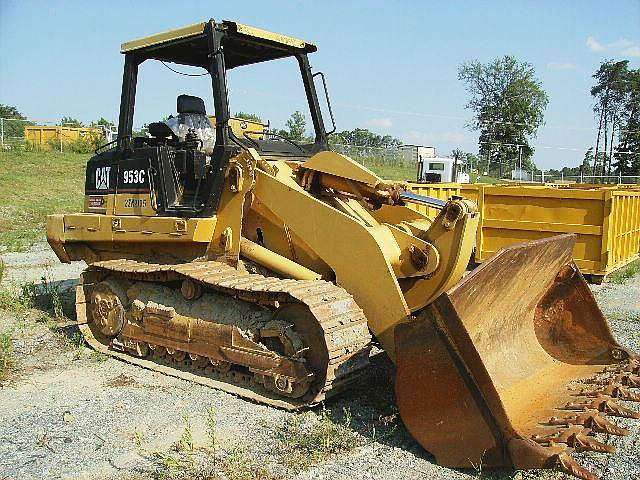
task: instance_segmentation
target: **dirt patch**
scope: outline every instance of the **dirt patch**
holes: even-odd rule
[[[133,378],[127,375],[121,373],[117,376],[110,379],[104,382],[104,386],[112,388],[123,387],[130,387],[139,386],[138,382]]]

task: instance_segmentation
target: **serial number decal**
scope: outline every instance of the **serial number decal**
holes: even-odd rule
[[[125,170],[123,173],[123,182],[126,184],[141,184],[145,182],[145,178],[146,170]]]
[[[106,200],[105,202],[105,197],[101,196],[89,196],[89,208],[102,208],[105,206]]]
[[[127,198],[124,202],[124,208],[143,208],[147,207],[147,199],[131,198]]]

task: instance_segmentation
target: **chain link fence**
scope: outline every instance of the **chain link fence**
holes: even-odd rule
[[[79,127],[76,123],[64,123],[60,121],[48,121],[28,119],[0,118],[0,150],[5,151],[14,149],[33,151],[47,151],[91,153],[100,145],[114,141],[117,135],[117,128],[112,125],[96,125]],[[391,176],[399,180],[413,181],[416,177],[418,160],[415,145],[398,145],[384,146],[360,145],[331,142],[330,146],[332,150],[345,155],[366,167]],[[640,176],[614,174],[610,175],[551,175],[542,170],[528,171],[523,170],[515,178],[512,172],[504,172],[505,177],[493,179],[502,182],[565,183],[598,184],[640,184]],[[486,172],[482,171],[481,160],[476,166],[472,162],[460,161],[459,168],[463,171],[472,175],[473,179],[487,177]]]

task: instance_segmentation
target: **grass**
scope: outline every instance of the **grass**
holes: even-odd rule
[[[21,314],[35,305],[36,291],[36,285],[30,282],[24,284],[17,290],[7,285],[0,285],[0,310],[4,310],[16,314]]]
[[[623,284],[627,281],[640,273],[640,259],[630,263],[621,269],[613,273],[609,277],[609,281],[613,283],[619,284]]]
[[[216,431],[217,425],[215,407],[209,407],[205,412],[205,427],[209,441],[209,445],[197,445],[194,439],[191,420],[188,413],[183,413],[183,432],[178,440],[169,451],[149,451],[145,449],[144,444],[146,440],[143,433],[135,430],[133,440],[139,453],[153,462],[155,466],[155,472],[145,479],[150,478],[157,480],[276,480],[275,476],[269,472],[267,468],[249,454],[246,448],[236,445],[226,449],[219,448]]]
[[[378,175],[380,177],[387,180],[404,181],[416,181],[417,171],[415,166],[372,165],[364,165]]]
[[[212,406],[207,409],[206,416],[206,432],[210,442],[210,448],[215,452],[217,445],[217,412],[215,407]]]
[[[175,446],[175,450],[179,452],[192,452],[194,448],[194,442],[191,422],[188,414],[186,412],[183,416],[184,428],[183,432],[180,438]]]
[[[47,214],[80,211],[82,207],[85,164],[90,155],[86,154],[46,152],[29,152],[16,150],[0,151],[0,245],[9,251],[23,251],[45,236],[45,223]]]
[[[10,333],[4,333],[0,335],[0,384],[9,377],[14,370],[16,365],[16,362],[14,354],[13,343]]]
[[[329,411],[323,409],[319,415],[312,412],[292,416],[281,425],[276,433],[279,454],[287,467],[299,472],[328,459],[332,456],[350,451],[363,443],[361,438],[350,428],[351,416],[349,411],[345,409],[342,420],[337,422],[332,419]]]
[[[77,329],[71,330],[61,328],[60,322],[67,319],[63,310],[62,295],[57,284],[49,280],[46,272],[38,286],[32,282],[26,283],[19,287],[4,285],[0,285],[0,310],[11,313],[19,318],[16,325],[21,325],[26,320],[45,325],[65,348],[73,352],[73,358],[78,359],[84,356],[88,351],[83,336]],[[104,362],[108,357],[92,350],[88,357],[95,362]]]
[[[499,179],[499,178],[488,176],[478,176],[475,182],[476,183],[495,184],[500,183],[504,183],[504,180]]]

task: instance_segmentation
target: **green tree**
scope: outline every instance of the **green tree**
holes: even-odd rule
[[[617,62],[610,60],[602,63],[593,76],[597,83],[589,90],[595,101],[594,112],[599,119],[594,158],[594,166],[593,171],[595,175],[600,174],[605,175],[611,173],[613,148],[615,133],[619,133],[628,92],[627,84],[629,73],[627,60]]]
[[[330,142],[337,144],[342,144],[359,147],[376,149],[387,148],[397,148],[402,145],[402,142],[398,139],[389,135],[380,135],[363,128],[358,128],[348,131],[346,130],[330,136]]]
[[[79,128],[84,126],[84,124],[80,121],[69,116],[63,116],[60,121],[61,124],[66,127]]]
[[[32,125],[34,122],[27,122],[25,116],[23,116],[15,106],[0,104],[0,118],[3,118],[4,141],[7,142],[14,138],[24,138],[24,129],[25,125]]]
[[[489,169],[499,175],[515,167],[518,161],[520,148],[524,169],[530,169],[534,166],[531,159],[534,150],[529,141],[536,136],[538,128],[543,124],[548,98],[532,66],[508,55],[483,64],[476,60],[462,64],[458,70],[458,77],[464,84],[471,98],[466,106],[474,112],[474,116],[469,125],[472,129],[480,131],[479,140],[479,154],[489,160]]]
[[[114,126],[116,125],[112,122],[104,118],[105,117],[99,117],[101,118],[96,121],[92,121],[90,125],[92,127],[105,127],[109,128]]]
[[[625,86],[625,98],[622,110],[620,114],[621,123],[619,131],[618,143],[616,147],[614,156],[616,173],[620,173],[623,175],[640,175],[640,69],[637,69],[628,71],[623,85]]]
[[[479,156],[473,153],[468,152],[464,154],[465,159],[465,163],[468,173],[469,173],[475,170],[478,170],[479,166],[480,160]]]
[[[257,122],[262,123],[262,120],[260,116],[256,114],[244,112],[236,112],[234,116],[235,116],[235,118],[243,119]]]
[[[593,147],[589,147],[586,151],[582,162],[582,166],[585,168],[589,168],[589,167],[592,163],[594,158]]]
[[[281,134],[287,138],[294,141],[301,141],[305,140],[306,120],[303,114],[299,111],[295,111],[286,122],[286,126],[287,130],[281,131]]]

